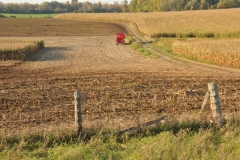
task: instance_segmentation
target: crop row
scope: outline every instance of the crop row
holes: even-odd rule
[[[240,67],[240,39],[224,39],[220,40],[208,40],[196,41],[192,42],[188,41],[182,42],[184,41],[177,41],[173,43],[172,47],[172,51],[177,54],[192,59],[199,61],[203,61],[216,64],[219,65],[235,67]]]
[[[44,48],[44,41],[41,40],[37,41],[32,41],[24,40],[26,41],[20,40],[0,40],[1,45],[0,48],[0,59],[4,61],[7,60],[24,60],[27,56],[36,52],[39,50]]]

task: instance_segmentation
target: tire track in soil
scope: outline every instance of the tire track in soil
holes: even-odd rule
[[[80,38],[76,37],[64,37],[64,40],[59,41],[60,37],[55,38],[51,37],[47,38],[43,38],[47,47],[47,48],[39,52],[35,55],[27,59],[27,63],[23,64],[21,68],[35,69],[52,68],[60,67],[66,70],[70,69],[71,71],[76,70],[92,70],[101,68],[101,70],[106,70],[114,68],[122,69],[117,67],[126,65],[126,66],[122,68],[130,68],[130,69],[134,66],[133,63],[137,65],[143,63],[147,63],[149,60],[141,56],[136,54],[129,46],[120,45],[116,45],[114,41],[114,37],[108,36],[97,36],[93,37],[89,36]]]

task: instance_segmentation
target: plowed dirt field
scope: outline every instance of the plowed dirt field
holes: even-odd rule
[[[31,39],[44,39],[46,48],[40,51],[22,62],[0,62],[0,127],[1,131],[10,134],[16,133],[25,130],[48,129],[64,125],[71,127],[74,125],[74,110],[73,97],[74,91],[81,90],[82,99],[83,127],[109,127],[119,129],[125,129],[132,126],[166,116],[175,116],[185,114],[194,114],[199,111],[206,92],[208,88],[207,84],[214,81],[218,83],[220,98],[224,116],[232,112],[240,110],[240,72],[231,71],[214,68],[162,58],[158,59],[143,56],[136,52],[127,45],[116,45],[114,40],[115,35],[110,32],[108,36],[84,35],[79,34],[76,36],[53,36],[31,37]],[[208,101],[203,114],[210,114],[210,105]],[[15,37],[0,37],[5,39],[17,38]],[[81,22],[75,22],[80,26]],[[29,37],[17,37],[24,38],[30,39]],[[58,20],[63,23],[65,20]],[[117,29],[120,26],[115,25]]]

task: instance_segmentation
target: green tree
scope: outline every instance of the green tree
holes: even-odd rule
[[[71,4],[76,4],[77,3],[78,5],[78,0],[71,0]]]
[[[137,0],[136,9],[137,12],[142,12],[143,11],[142,7],[143,9],[143,0]]]
[[[57,9],[55,8],[59,7],[59,2],[57,1],[51,1],[50,3],[52,7],[52,8]]]
[[[97,13],[102,12],[102,3],[100,1],[97,3],[93,3],[92,6],[92,12],[93,12]]]
[[[129,12],[128,3],[128,1],[126,0],[124,0],[122,3],[121,7],[123,12]]]
[[[5,4],[5,12],[8,13],[13,13],[13,3],[9,3]]]
[[[122,10],[121,6],[118,2],[114,2],[111,6],[111,12],[122,12]]]
[[[220,0],[217,4],[217,8],[219,9],[228,8],[233,8],[238,7],[238,0]]]
[[[131,0],[130,5],[129,3],[129,8],[130,12],[136,12],[137,0]]]
[[[82,8],[82,12],[86,13],[87,12],[91,12],[88,10],[92,8],[90,7],[88,7],[92,5],[90,2],[86,1],[84,3],[83,1]]]
[[[67,12],[73,12],[73,8],[71,4],[70,5],[69,1],[66,1],[65,4],[65,8]]]
[[[73,10],[77,10],[76,11],[79,9],[78,2],[77,0],[73,2],[73,0],[71,4]]]
[[[4,5],[3,2],[0,2],[0,13],[2,13],[4,9]]]

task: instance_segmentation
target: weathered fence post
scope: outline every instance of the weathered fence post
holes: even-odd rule
[[[200,113],[202,113],[203,110],[206,104],[208,99],[209,99],[210,93],[208,92],[210,91],[206,92],[203,103],[202,104]]]
[[[76,91],[75,93],[74,91],[74,95],[75,111],[75,124],[78,130],[77,131],[77,136],[79,136],[82,131],[82,118],[81,103],[81,95],[80,91]]]
[[[214,121],[215,121],[220,124],[221,128],[223,126],[223,122],[222,113],[220,105],[219,93],[218,92],[217,83],[215,82],[210,82],[212,83],[208,83],[208,87],[210,94],[210,98],[211,108],[213,116]]]

